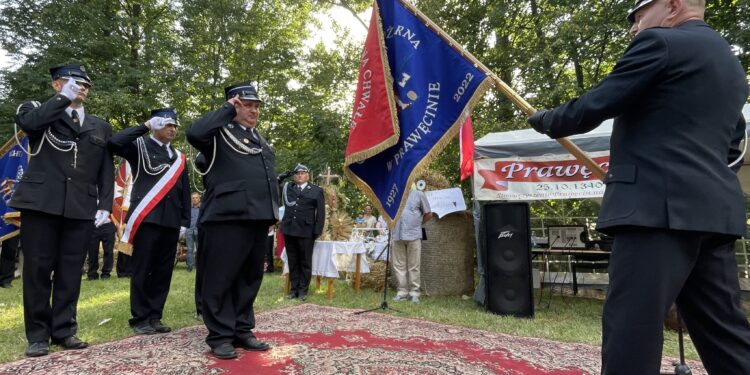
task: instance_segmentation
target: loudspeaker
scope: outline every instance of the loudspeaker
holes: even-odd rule
[[[528,203],[521,203],[499,203],[487,204],[483,206],[482,221],[483,225],[486,286],[485,306],[488,311],[502,315],[511,315],[519,317],[534,317],[533,290],[531,268],[531,249],[530,212]]]

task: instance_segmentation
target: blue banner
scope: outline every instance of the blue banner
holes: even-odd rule
[[[0,222],[0,239],[7,239],[18,233],[18,227],[9,222],[17,222],[18,218],[6,221],[5,214],[17,212],[7,205],[15,190],[17,184],[26,169],[28,162],[28,154],[23,150],[28,148],[28,138],[24,137],[21,141],[21,146],[15,143],[15,139],[11,139],[4,149],[4,151],[0,157],[0,190],[2,193],[2,200],[0,200],[0,217],[4,218]]]
[[[457,133],[470,114],[471,109],[491,83],[489,77],[439,35],[434,29],[429,27],[398,0],[377,0],[382,31],[380,35],[389,63],[399,127],[399,141],[393,146],[365,160],[347,165],[347,175],[379,206],[379,210],[390,223],[397,220],[412,184]]]

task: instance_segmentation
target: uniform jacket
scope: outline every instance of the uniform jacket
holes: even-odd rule
[[[130,210],[126,218],[128,220],[132,211],[148,193],[151,189],[166,172],[166,170],[160,174],[152,176],[144,171],[142,163],[138,162],[139,155],[136,140],[150,131],[145,125],[139,125],[121,131],[112,136],[109,145],[112,152],[125,158],[133,169],[133,179],[137,177],[132,188]],[[188,167],[187,164],[173,187],[151,211],[142,222],[173,228],[188,227],[190,220],[190,188],[188,176]],[[152,166],[156,166],[167,163],[171,164],[176,159],[171,159],[167,151],[148,136],[145,140],[146,149]],[[176,151],[172,149],[173,158],[177,157]]]
[[[250,220],[263,221],[265,226],[278,222],[279,192],[275,171],[275,156],[271,146],[261,137],[257,141],[250,132],[232,121],[236,114],[234,107],[228,103],[224,103],[219,109],[206,114],[191,124],[186,133],[188,141],[203,154],[210,169],[204,180],[205,191],[201,208],[200,223],[235,220]],[[220,134],[220,130],[225,126],[231,134],[248,147],[260,148],[261,152],[256,154],[242,154],[235,151]],[[214,143],[216,143],[216,154],[214,159]]]
[[[296,191],[294,183],[286,183],[284,189],[282,189],[282,199],[285,205],[284,216],[282,220],[282,234],[306,238],[318,238],[321,234],[323,230],[325,221],[325,202],[323,190],[319,187],[308,182],[304,189],[300,192]]]
[[[738,145],[744,134],[745,124],[741,110],[748,96],[748,86],[744,70],[724,39],[701,20],[687,21],[675,28],[653,28],[644,30],[635,37],[608,77],[585,94],[547,113],[543,120],[550,136],[556,138],[589,131],[608,118],[615,118],[611,140],[610,166],[605,180],[606,186],[597,227],[607,233],[625,225],[710,232],[740,236],[745,233],[745,203],[738,178],[728,166],[739,154]]]
[[[72,101],[58,93],[44,103],[28,102],[21,105],[15,119],[20,128],[28,135],[32,152],[37,151],[47,128],[51,129],[53,136],[61,141],[74,141],[77,145],[77,157],[73,151],[65,152],[59,151],[51,146],[46,139],[40,152],[31,158],[11,200],[9,206],[19,210],[33,210],[50,214],[63,216],[67,218],[93,221],[97,210],[111,211],[114,191],[114,173],[113,158],[106,145],[112,133],[111,125],[87,112],[82,125],[76,125],[65,111]]]

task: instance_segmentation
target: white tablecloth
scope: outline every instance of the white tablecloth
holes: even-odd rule
[[[314,245],[312,263],[312,275],[318,276],[338,278],[338,271],[356,272],[356,254],[365,254],[366,250],[364,245],[360,242],[328,241],[316,241]],[[363,255],[360,262],[360,273],[370,273],[369,266]],[[289,272],[285,247],[281,254],[281,258],[284,264],[283,271],[284,275]],[[350,256],[350,261],[339,262],[338,267],[335,259],[339,256]]]

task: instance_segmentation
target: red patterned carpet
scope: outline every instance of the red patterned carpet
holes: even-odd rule
[[[57,352],[45,357],[24,360],[0,365],[0,374],[77,374],[314,374],[375,374],[380,375],[435,374],[546,374],[563,375],[599,373],[599,349],[588,345],[562,343],[539,339],[519,337],[376,313],[354,315],[352,310],[305,304],[259,314],[257,336],[273,344],[273,350],[261,353],[240,351],[239,359],[224,361],[211,357],[203,340],[206,332],[203,326],[190,327],[163,335],[131,337],[120,341],[93,346],[86,350]],[[690,367],[695,375],[706,373],[698,363],[690,362]],[[666,360],[663,369],[671,369]]]

